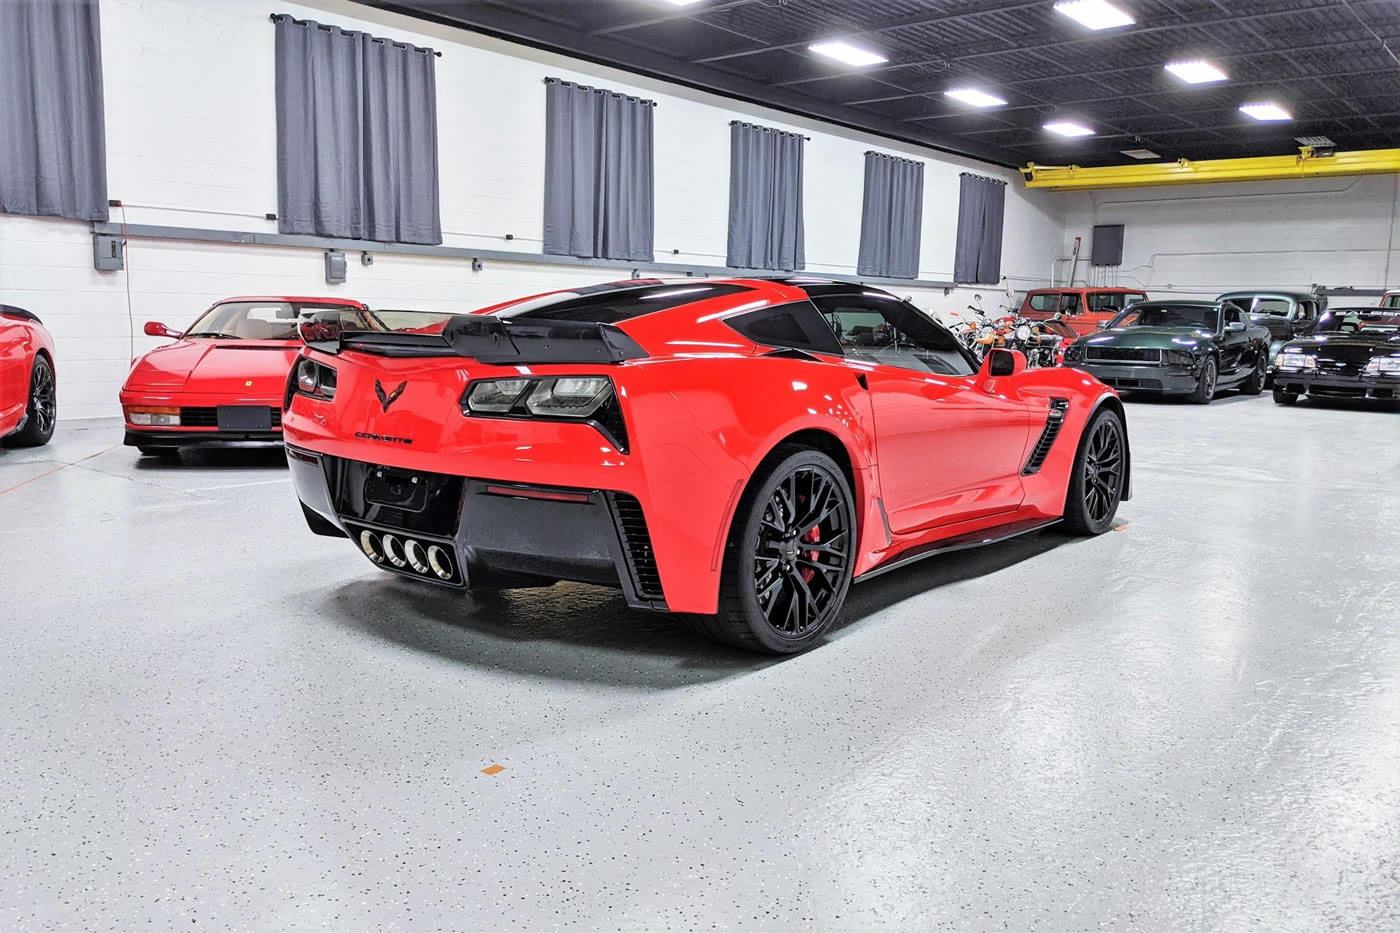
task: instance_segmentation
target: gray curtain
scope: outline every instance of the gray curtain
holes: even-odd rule
[[[543,245],[544,253],[582,257],[653,261],[654,225],[653,140],[653,102],[550,78],[546,80],[546,164]]]
[[[95,221],[108,221],[104,113],[98,0],[0,0],[0,212]]]
[[[730,267],[791,271],[805,268],[803,209],[803,139],[801,135],[735,121],[731,125],[731,154],[727,262]]]
[[[442,241],[439,200],[434,51],[276,14],[276,109],[278,140],[278,208],[280,232],[436,245]]]
[[[865,179],[858,267],[859,275],[904,278],[918,278],[923,199],[924,167],[922,163],[868,150],[865,154]]]
[[[957,283],[998,284],[1001,279],[1000,267],[1002,248],[1006,185],[1005,181],[964,173],[961,177],[961,189],[954,269],[954,278]]]

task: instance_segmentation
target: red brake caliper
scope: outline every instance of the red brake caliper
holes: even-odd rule
[[[803,542],[814,544],[820,542],[820,531],[819,526],[814,525],[800,540]],[[805,568],[801,571],[801,575],[804,581],[809,583],[815,575],[815,571],[810,568]],[[812,550],[807,552],[807,556],[814,562],[818,561],[819,551]]]

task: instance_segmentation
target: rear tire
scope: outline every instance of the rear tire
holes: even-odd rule
[[[1296,404],[1299,398],[1298,393],[1286,392],[1275,386],[1272,392],[1274,401],[1279,404],[1289,406]]]
[[[737,508],[725,550],[718,612],[711,616],[693,617],[694,626],[710,638],[753,651],[775,654],[793,654],[813,647],[837,617],[849,589],[856,553],[854,496],[843,472],[833,459],[818,451],[800,447],[782,447],[770,458],[771,466],[752,480]]]
[[[1218,367],[1214,357],[1209,357],[1203,365],[1196,389],[1190,394],[1189,399],[1193,404],[1208,404],[1214,396],[1218,375]]]
[[[47,444],[53,435],[56,423],[56,389],[53,368],[45,356],[37,355],[32,368],[28,400],[26,410],[27,420],[24,428],[7,439],[7,446],[20,447],[35,447]]]
[[[1080,535],[1095,536],[1110,530],[1126,486],[1128,462],[1127,438],[1123,421],[1112,408],[1101,408],[1090,421],[1082,434],[1069,483],[1065,507],[1064,520],[1071,531]]]
[[[1266,373],[1265,356],[1261,353],[1251,374],[1240,387],[1243,394],[1254,396],[1260,395],[1264,388]]]

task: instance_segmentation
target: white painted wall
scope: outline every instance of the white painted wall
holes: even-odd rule
[[[445,245],[540,252],[542,238],[545,75],[576,80],[656,99],[656,260],[722,266],[725,254],[730,119],[754,120],[806,134],[805,216],[809,272],[854,273],[859,239],[864,150],[873,148],[926,162],[921,278],[951,280],[960,172],[966,169],[1009,178],[1003,272],[1017,289],[1043,283],[1063,238],[1065,199],[1020,188],[1016,174],[680,87],[337,0],[277,4],[275,10],[442,50],[437,63],[442,218]],[[36,311],[57,338],[63,418],[118,414],[116,392],[133,356],[160,342],[140,335],[141,324],[155,318],[181,327],[216,298],[237,294],[342,294],[385,306],[464,310],[533,291],[621,277],[618,270],[489,262],[480,273],[462,261],[379,254],[367,269],[349,253],[349,281],[327,287],[319,250],[131,240],[125,272],[94,272],[87,224],[0,215],[0,300]],[[128,205],[113,212],[113,221],[276,232],[263,214],[276,211],[273,8],[239,0],[101,0],[110,196]],[[941,312],[964,307],[975,290],[992,309],[1002,300],[996,288],[908,291],[921,306]]]
[[[1145,287],[1153,296],[1213,297],[1228,290],[1263,287],[1307,289],[1313,286],[1378,288],[1400,282],[1400,175],[1276,182],[1221,184],[1067,194],[1066,255],[1073,236],[1083,236],[1086,261],[1094,224],[1125,224],[1124,262],[1121,268],[1098,272],[1081,262],[1079,280]],[[1067,264],[1059,269],[1061,280],[1067,273]]]

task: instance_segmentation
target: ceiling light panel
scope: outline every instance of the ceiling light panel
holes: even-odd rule
[[[883,63],[889,61],[886,57],[870,50],[858,47],[840,40],[833,40],[815,43],[809,46],[810,50],[854,67],[860,67]]]
[[[1262,102],[1242,105],[1238,110],[1257,121],[1266,122],[1278,122],[1292,120],[1292,114],[1277,103],[1271,102]]]
[[[1099,30],[1127,26],[1135,23],[1135,18],[1106,0],[1061,0],[1054,5],[1055,11],[1073,19],[1090,29]]]
[[[1073,138],[1093,135],[1093,130],[1081,124],[1070,121],[1055,121],[1044,124],[1044,129],[1061,136]]]
[[[1151,150],[1143,148],[1122,150],[1121,154],[1137,160],[1154,160],[1162,158],[1159,154]]]
[[[1189,60],[1170,63],[1165,65],[1165,70],[1171,73],[1181,80],[1192,85],[1218,82],[1227,80],[1228,76],[1219,68],[1206,60]]]
[[[944,91],[947,97],[972,106],[982,108],[1001,106],[1007,105],[1007,101],[999,97],[977,89],[969,88],[963,88]]]

